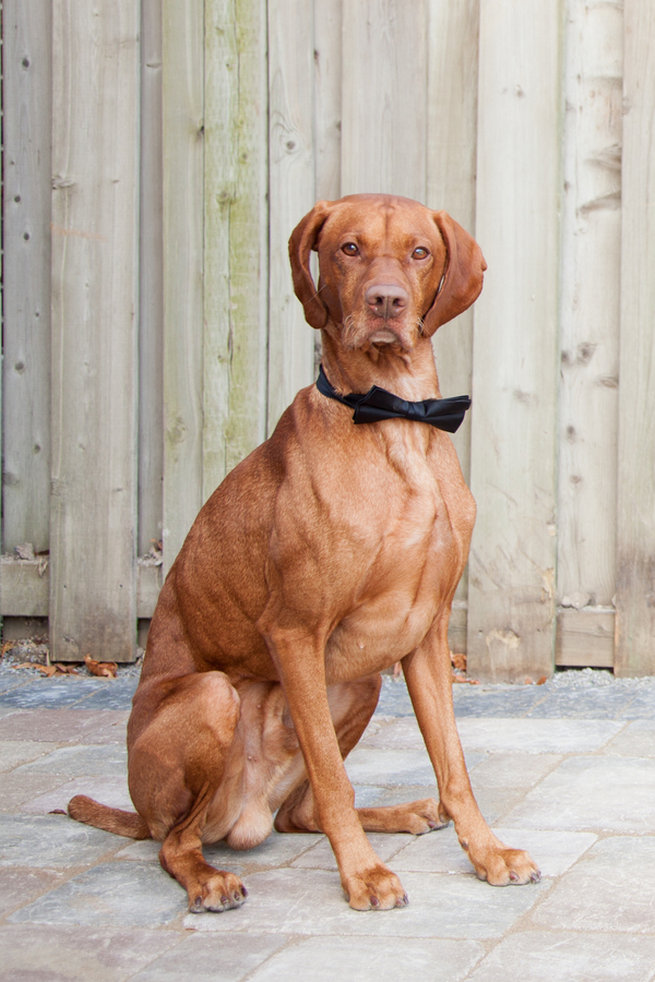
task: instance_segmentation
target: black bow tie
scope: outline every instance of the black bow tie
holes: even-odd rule
[[[353,419],[356,424],[372,422],[392,418],[404,418],[415,421],[423,422],[454,434],[462,422],[471,402],[469,396],[463,396],[444,399],[431,399],[415,402],[409,402],[375,385],[365,394],[352,393],[347,395],[339,395],[327,378],[321,364],[316,384],[319,391],[325,396],[336,400],[354,409]]]

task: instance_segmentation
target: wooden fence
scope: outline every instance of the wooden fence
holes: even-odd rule
[[[484,292],[472,311],[441,331],[435,343],[443,392],[472,391],[474,411],[455,443],[479,505],[469,569],[456,598],[451,644],[468,652],[470,671],[481,678],[538,678],[559,665],[612,666],[620,674],[655,674],[655,331],[655,61],[655,6],[645,0],[278,0],[115,0],[3,0],[3,462],[1,611],[7,634],[26,629],[26,618],[48,618],[53,659],[132,659],[138,621],[148,624],[161,580],[200,505],[229,468],[268,433],[296,390],[313,379],[314,339],[293,296],[285,249],[290,230],[316,199],[364,190],[402,193],[446,209],[480,241],[489,265]]]

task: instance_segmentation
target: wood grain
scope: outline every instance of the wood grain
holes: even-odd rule
[[[655,415],[654,411],[655,345],[652,314],[655,309],[655,212],[655,66],[651,55],[655,41],[655,8],[650,4],[627,0],[624,5],[625,74],[624,79],[623,164],[620,363],[617,552],[617,596],[615,672],[622,675],[654,674],[655,600]]]
[[[50,629],[52,659],[80,661],[87,653],[99,660],[123,661],[132,659],[136,637],[136,469],[138,130],[139,25],[134,5],[127,0],[99,8],[56,0],[53,4],[53,50],[52,343],[52,437]]]
[[[558,265],[559,31],[558,6],[530,0],[517,5],[509,0],[492,0],[481,5],[480,32],[477,233],[489,265],[484,290],[474,312],[472,448],[471,484],[479,506],[469,568],[468,650],[470,671],[477,677],[497,679],[544,675],[552,671],[554,649],[556,460],[553,433],[557,387],[557,324]]]

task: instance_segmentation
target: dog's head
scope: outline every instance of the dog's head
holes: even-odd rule
[[[318,202],[293,231],[288,245],[295,291],[303,306],[307,322],[315,328],[339,333],[345,347],[392,344],[411,349],[419,336],[431,336],[437,328],[467,309],[480,294],[486,262],[476,241],[444,211],[433,211],[410,199],[386,195],[354,195],[332,202]],[[317,289],[310,270],[311,250],[319,254],[319,280]]]

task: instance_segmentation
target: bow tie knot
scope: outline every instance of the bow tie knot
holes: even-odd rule
[[[402,418],[426,423],[440,429],[453,433],[459,428],[471,403],[469,396],[462,396],[443,399],[429,399],[415,402],[407,401],[384,389],[374,385],[368,392],[363,394],[355,393],[339,395],[327,378],[321,364],[316,386],[324,396],[337,400],[353,409],[353,422],[359,424],[394,418]]]

